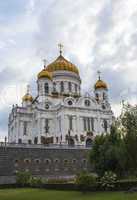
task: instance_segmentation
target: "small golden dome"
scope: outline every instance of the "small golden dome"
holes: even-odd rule
[[[44,68],[38,75],[38,79],[43,78],[47,78],[51,80],[52,80],[52,74]]]
[[[95,84],[94,88],[97,89],[102,89],[100,88],[107,89],[108,89],[107,84],[103,81],[99,79]]]
[[[67,60],[61,55],[57,58],[57,59],[46,67],[46,70],[50,71],[48,72],[53,72],[58,70],[62,70],[69,71],[73,72],[79,75],[79,72],[76,66]]]
[[[28,93],[26,94],[22,97],[23,102],[24,101],[31,101],[32,102],[33,101],[33,97],[29,94]]]

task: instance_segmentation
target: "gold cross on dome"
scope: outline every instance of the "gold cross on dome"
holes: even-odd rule
[[[98,70],[97,72],[98,76],[99,81],[101,78],[100,79],[101,71]]]
[[[62,55],[63,45],[60,43],[58,44],[60,55]]]
[[[48,60],[44,59],[43,58],[44,68],[46,68],[47,61]]]

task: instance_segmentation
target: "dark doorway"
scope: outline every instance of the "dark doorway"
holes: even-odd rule
[[[38,138],[36,136],[34,139],[34,144],[37,144],[38,142]]]
[[[22,144],[22,139],[18,139],[18,143],[21,144]]]
[[[70,146],[74,146],[75,144],[74,139],[70,138],[69,140],[69,144]]]
[[[91,147],[92,145],[92,139],[90,138],[89,137],[86,141],[86,147]]]

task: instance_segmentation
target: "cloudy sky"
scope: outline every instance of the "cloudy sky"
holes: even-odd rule
[[[93,86],[97,78],[96,71],[101,70],[103,79],[109,84],[109,95],[113,110],[117,116],[120,112],[120,103],[122,99],[133,103],[137,103],[137,17],[137,0],[131,0],[71,0],[1,0],[0,3],[0,140],[7,134],[8,112],[9,114],[12,104],[21,104],[21,98],[26,89],[26,85],[30,82],[33,95],[36,95],[35,89],[36,85],[36,78],[37,74],[43,67],[42,59],[46,58],[49,63],[55,59],[58,55],[58,49],[57,44],[61,42],[64,46],[64,56],[79,67],[80,73],[82,80],[82,89],[83,93],[86,91],[93,92]]]

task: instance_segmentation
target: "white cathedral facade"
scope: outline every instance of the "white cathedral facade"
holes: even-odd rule
[[[37,96],[33,98],[29,90],[27,92],[22,99],[22,106],[13,106],[12,110],[9,116],[8,131],[8,139],[9,143],[17,143],[40,144],[54,144],[87,145],[91,145],[94,138],[97,134],[105,133],[110,131],[110,127],[113,121],[114,117],[108,98],[108,87],[106,83],[100,79],[100,75],[94,86],[94,95],[81,95],[81,80],[78,68],[73,64],[67,60],[62,56],[62,52],[60,49],[60,54],[58,58],[53,62],[47,66],[45,65],[41,72],[38,73],[37,78]]]

